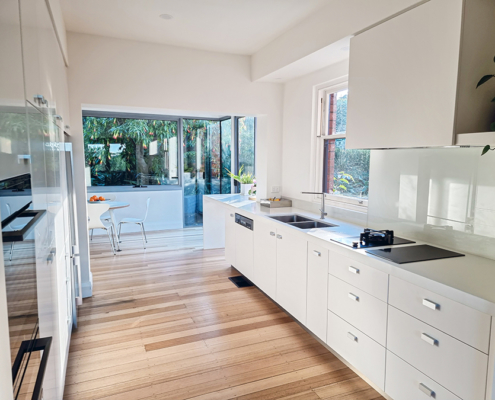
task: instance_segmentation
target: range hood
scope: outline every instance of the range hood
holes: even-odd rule
[[[478,83],[483,76],[495,73],[493,38],[495,38],[495,0],[428,0],[405,12],[351,38],[349,69],[349,92],[347,118],[346,149],[381,149],[495,145],[495,132],[490,132],[490,126],[495,120],[495,79],[477,87]]]

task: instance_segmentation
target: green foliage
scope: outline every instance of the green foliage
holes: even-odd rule
[[[345,139],[339,139],[335,141],[335,154],[334,165],[335,171],[341,171],[334,173],[334,193],[354,197],[367,197],[369,190],[369,174],[370,154],[370,150],[345,150]]]
[[[238,134],[239,142],[238,144],[239,148],[239,165],[244,165],[246,173],[255,174],[255,117],[243,117],[238,119],[238,123],[239,135]]]
[[[485,83],[492,78],[495,77],[495,75],[486,75],[482,77],[479,81],[476,87],[477,88],[481,85]]]
[[[347,105],[348,95],[346,90],[345,92],[346,94],[337,97],[336,112],[336,134],[346,133],[347,111]]]
[[[91,170],[92,185],[105,185],[156,184],[161,184],[171,178],[164,159],[168,156],[166,148],[171,138],[177,138],[177,125],[176,121],[146,120],[117,118],[83,117],[83,130],[86,164]],[[152,141],[158,141],[158,155],[149,155],[149,146]],[[111,144],[113,149],[111,153]]]
[[[255,178],[251,173],[243,173],[244,168],[243,164],[239,169],[239,173],[236,175],[230,171],[226,168],[225,168],[228,174],[228,176],[242,184],[251,184],[254,182]]]

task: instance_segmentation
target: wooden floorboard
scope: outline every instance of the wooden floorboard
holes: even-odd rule
[[[139,400],[166,399],[225,400],[229,399],[258,400],[290,399],[295,400],[374,400],[383,398],[309,334],[285,312],[255,287],[237,288],[226,278],[240,274],[225,262],[223,250],[202,250],[202,229],[194,228],[184,230],[149,232],[147,250],[143,249],[141,236],[136,234],[123,235],[122,251],[113,257],[107,236],[95,236],[91,244],[91,266],[94,283],[93,297],[85,300],[79,310],[79,325],[71,340],[64,400]]]

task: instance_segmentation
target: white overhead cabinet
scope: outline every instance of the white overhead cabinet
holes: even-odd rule
[[[493,39],[495,32],[493,21],[495,2],[480,0],[430,0],[402,14],[351,38],[346,147],[350,149],[364,149],[447,146],[456,144],[457,135],[488,131],[491,122],[495,121],[495,104],[490,102],[494,94],[486,84],[476,89],[476,84],[483,75],[493,73]]]
[[[20,0],[21,20],[21,27],[23,42],[22,51],[23,53],[26,99],[45,113],[60,116],[64,122],[57,122],[62,128],[69,123],[69,109],[67,75],[66,66],[53,24],[48,6],[45,1],[25,0]]]

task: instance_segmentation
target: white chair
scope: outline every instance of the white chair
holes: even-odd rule
[[[23,229],[26,224],[22,224],[16,225],[9,224],[8,227],[14,231],[20,230]],[[14,246],[15,242],[12,242],[11,244],[10,255],[10,261],[12,261],[14,249]],[[11,209],[11,207],[9,203],[6,203],[6,207],[8,212],[9,217],[12,214]]]
[[[106,222],[111,222],[111,218],[108,212],[107,212],[102,215],[101,219]],[[108,194],[110,195],[105,196],[105,201],[115,201],[116,199],[116,195],[112,194]],[[93,231],[91,231],[90,239],[92,242],[93,238]]]
[[[88,228],[91,232],[95,229],[102,229],[106,231],[108,235],[112,250],[113,254],[116,255],[115,248],[113,238],[113,228],[111,224],[107,225],[101,220],[101,216],[109,210],[109,205],[104,203],[98,203],[96,204],[88,204],[87,208],[88,212]]]
[[[142,233],[143,245],[146,250],[147,237],[145,232],[144,223],[147,217],[149,209],[150,202],[150,198],[147,199],[146,210],[144,216],[142,219],[136,218],[124,218],[119,222],[118,227],[118,239],[120,243],[120,237],[121,233],[122,225],[128,223],[140,225]]]

